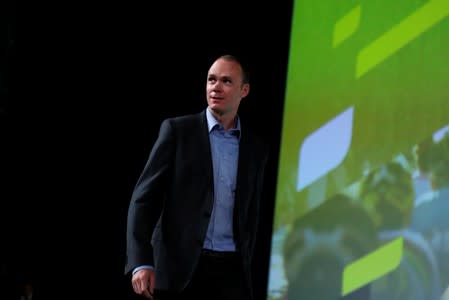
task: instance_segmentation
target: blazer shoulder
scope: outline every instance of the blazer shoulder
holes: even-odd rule
[[[203,126],[207,126],[207,122],[206,119],[205,114],[201,113],[193,114],[171,117],[170,117],[163,120],[161,126],[170,126],[175,132],[192,131],[197,130]]]
[[[163,121],[169,123],[176,127],[181,126],[198,125],[198,123],[202,121],[203,118],[205,118],[205,113],[204,115],[202,111],[201,113],[192,114],[179,116],[167,118]]]

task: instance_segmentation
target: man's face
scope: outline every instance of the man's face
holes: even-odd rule
[[[249,84],[242,84],[242,71],[240,65],[233,61],[229,61],[222,59],[217,59],[209,70],[207,79],[206,94],[208,105],[212,110],[220,115],[229,114],[236,114],[241,100],[243,98],[249,93]]]

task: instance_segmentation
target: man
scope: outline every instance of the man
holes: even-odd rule
[[[449,128],[448,126],[444,133],[439,140],[435,141],[432,138],[420,143],[416,149],[416,162],[420,173],[424,176],[428,177],[431,189],[421,194],[415,201],[415,207],[411,217],[410,228],[415,231],[421,233],[428,242],[436,259],[436,263],[438,266],[438,276],[440,280],[439,286],[443,289],[449,282],[449,265],[447,259],[449,255],[449,219],[448,217],[449,207]]]
[[[234,56],[226,55],[220,57],[213,63],[208,72],[206,88],[207,108],[199,114],[167,119],[162,122],[158,138],[134,190],[128,212],[127,245],[127,258],[125,273],[132,272],[132,284],[135,292],[151,299],[206,299],[225,300],[252,299],[251,276],[251,261],[254,248],[267,152],[265,145],[244,126],[237,113],[241,100],[248,95],[250,88],[248,77],[241,63]]]

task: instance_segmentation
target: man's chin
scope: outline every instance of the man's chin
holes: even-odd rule
[[[212,111],[218,115],[220,115],[220,116],[224,114],[224,111],[218,107],[213,105],[210,107]]]

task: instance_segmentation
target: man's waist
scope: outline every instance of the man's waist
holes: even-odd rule
[[[238,252],[236,251],[220,251],[204,248],[203,248],[200,255],[208,257],[225,258],[234,258],[238,256]]]

